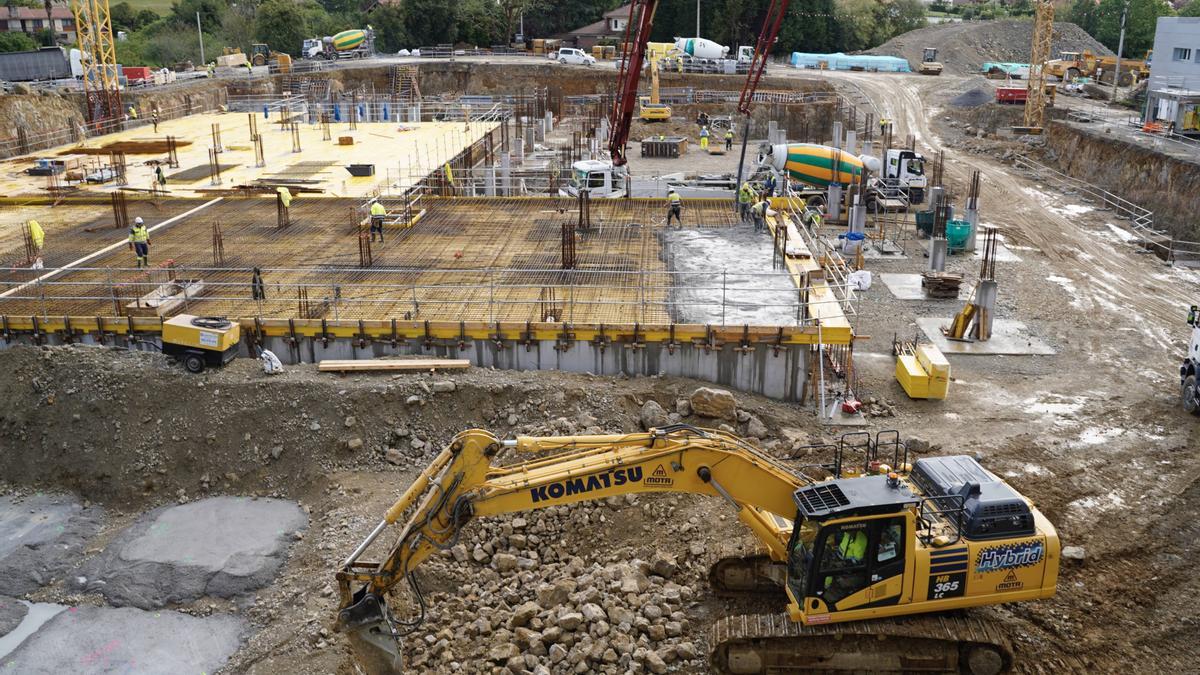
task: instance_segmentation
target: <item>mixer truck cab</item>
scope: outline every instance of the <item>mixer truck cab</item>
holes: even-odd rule
[[[625,167],[614,167],[611,162],[600,160],[580,160],[572,165],[571,178],[564,191],[568,196],[577,197],[582,190],[587,189],[591,198],[623,197],[626,193],[624,177],[626,173]]]
[[[919,204],[923,202],[927,179],[925,172],[925,158],[920,154],[910,149],[887,149],[883,179],[889,185],[903,188],[907,192],[910,204]]]

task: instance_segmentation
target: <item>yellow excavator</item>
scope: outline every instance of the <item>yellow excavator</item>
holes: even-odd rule
[[[644,121],[668,121],[673,113],[670,106],[661,102],[660,91],[659,63],[655,60],[651,60],[649,68],[651,73],[651,92],[649,97],[639,97],[639,118]]]
[[[460,432],[398,500],[337,571],[340,600],[336,626],[348,634],[361,666],[374,673],[403,671],[401,637],[417,623],[393,617],[386,597],[404,580],[425,613],[416,569],[429,555],[453,546],[470,520],[634,493],[695,493],[723,499],[762,544],[761,552],[718,559],[709,577],[718,594],[773,594],[787,603],[786,613],[726,617],[712,627],[710,661],[714,672],[738,674],[823,671],[968,673],[991,675],[1010,669],[1014,655],[1005,630],[976,615],[945,612],[975,606],[1050,598],[1055,594],[1061,546],[1053,525],[1024,497],[969,456],[927,457],[912,462],[896,431],[850,434],[818,455],[829,463],[793,467],[729,433],[684,425],[672,425],[637,434],[501,439],[483,429]],[[404,522],[394,543],[380,563],[361,560],[373,543],[392,526]],[[535,455],[527,461],[503,463],[510,453]]]

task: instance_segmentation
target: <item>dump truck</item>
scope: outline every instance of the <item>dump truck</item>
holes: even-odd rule
[[[1045,70],[1048,75],[1052,75],[1064,81],[1069,81],[1081,77],[1095,78],[1103,83],[1111,84],[1115,75],[1117,60],[1116,56],[1098,56],[1088,51],[1081,52],[1062,52],[1059,58],[1046,62]],[[1122,58],[1119,86],[1130,86],[1149,77],[1150,71],[1148,58],[1143,60]]]
[[[375,35],[373,29],[369,28],[342,31],[332,36],[304,40],[302,47],[302,58],[312,60],[318,59],[332,60],[369,57],[375,55],[374,44]]]

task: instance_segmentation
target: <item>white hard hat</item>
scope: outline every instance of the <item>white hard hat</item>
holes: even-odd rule
[[[143,224],[144,220],[140,217],[136,217],[134,222],[136,223],[134,224]]]

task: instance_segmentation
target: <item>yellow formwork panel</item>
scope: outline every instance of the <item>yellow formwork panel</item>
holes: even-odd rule
[[[898,356],[896,362],[895,377],[910,398],[943,400],[947,397],[950,372],[950,364],[934,345],[920,345],[911,353],[903,353]]]

